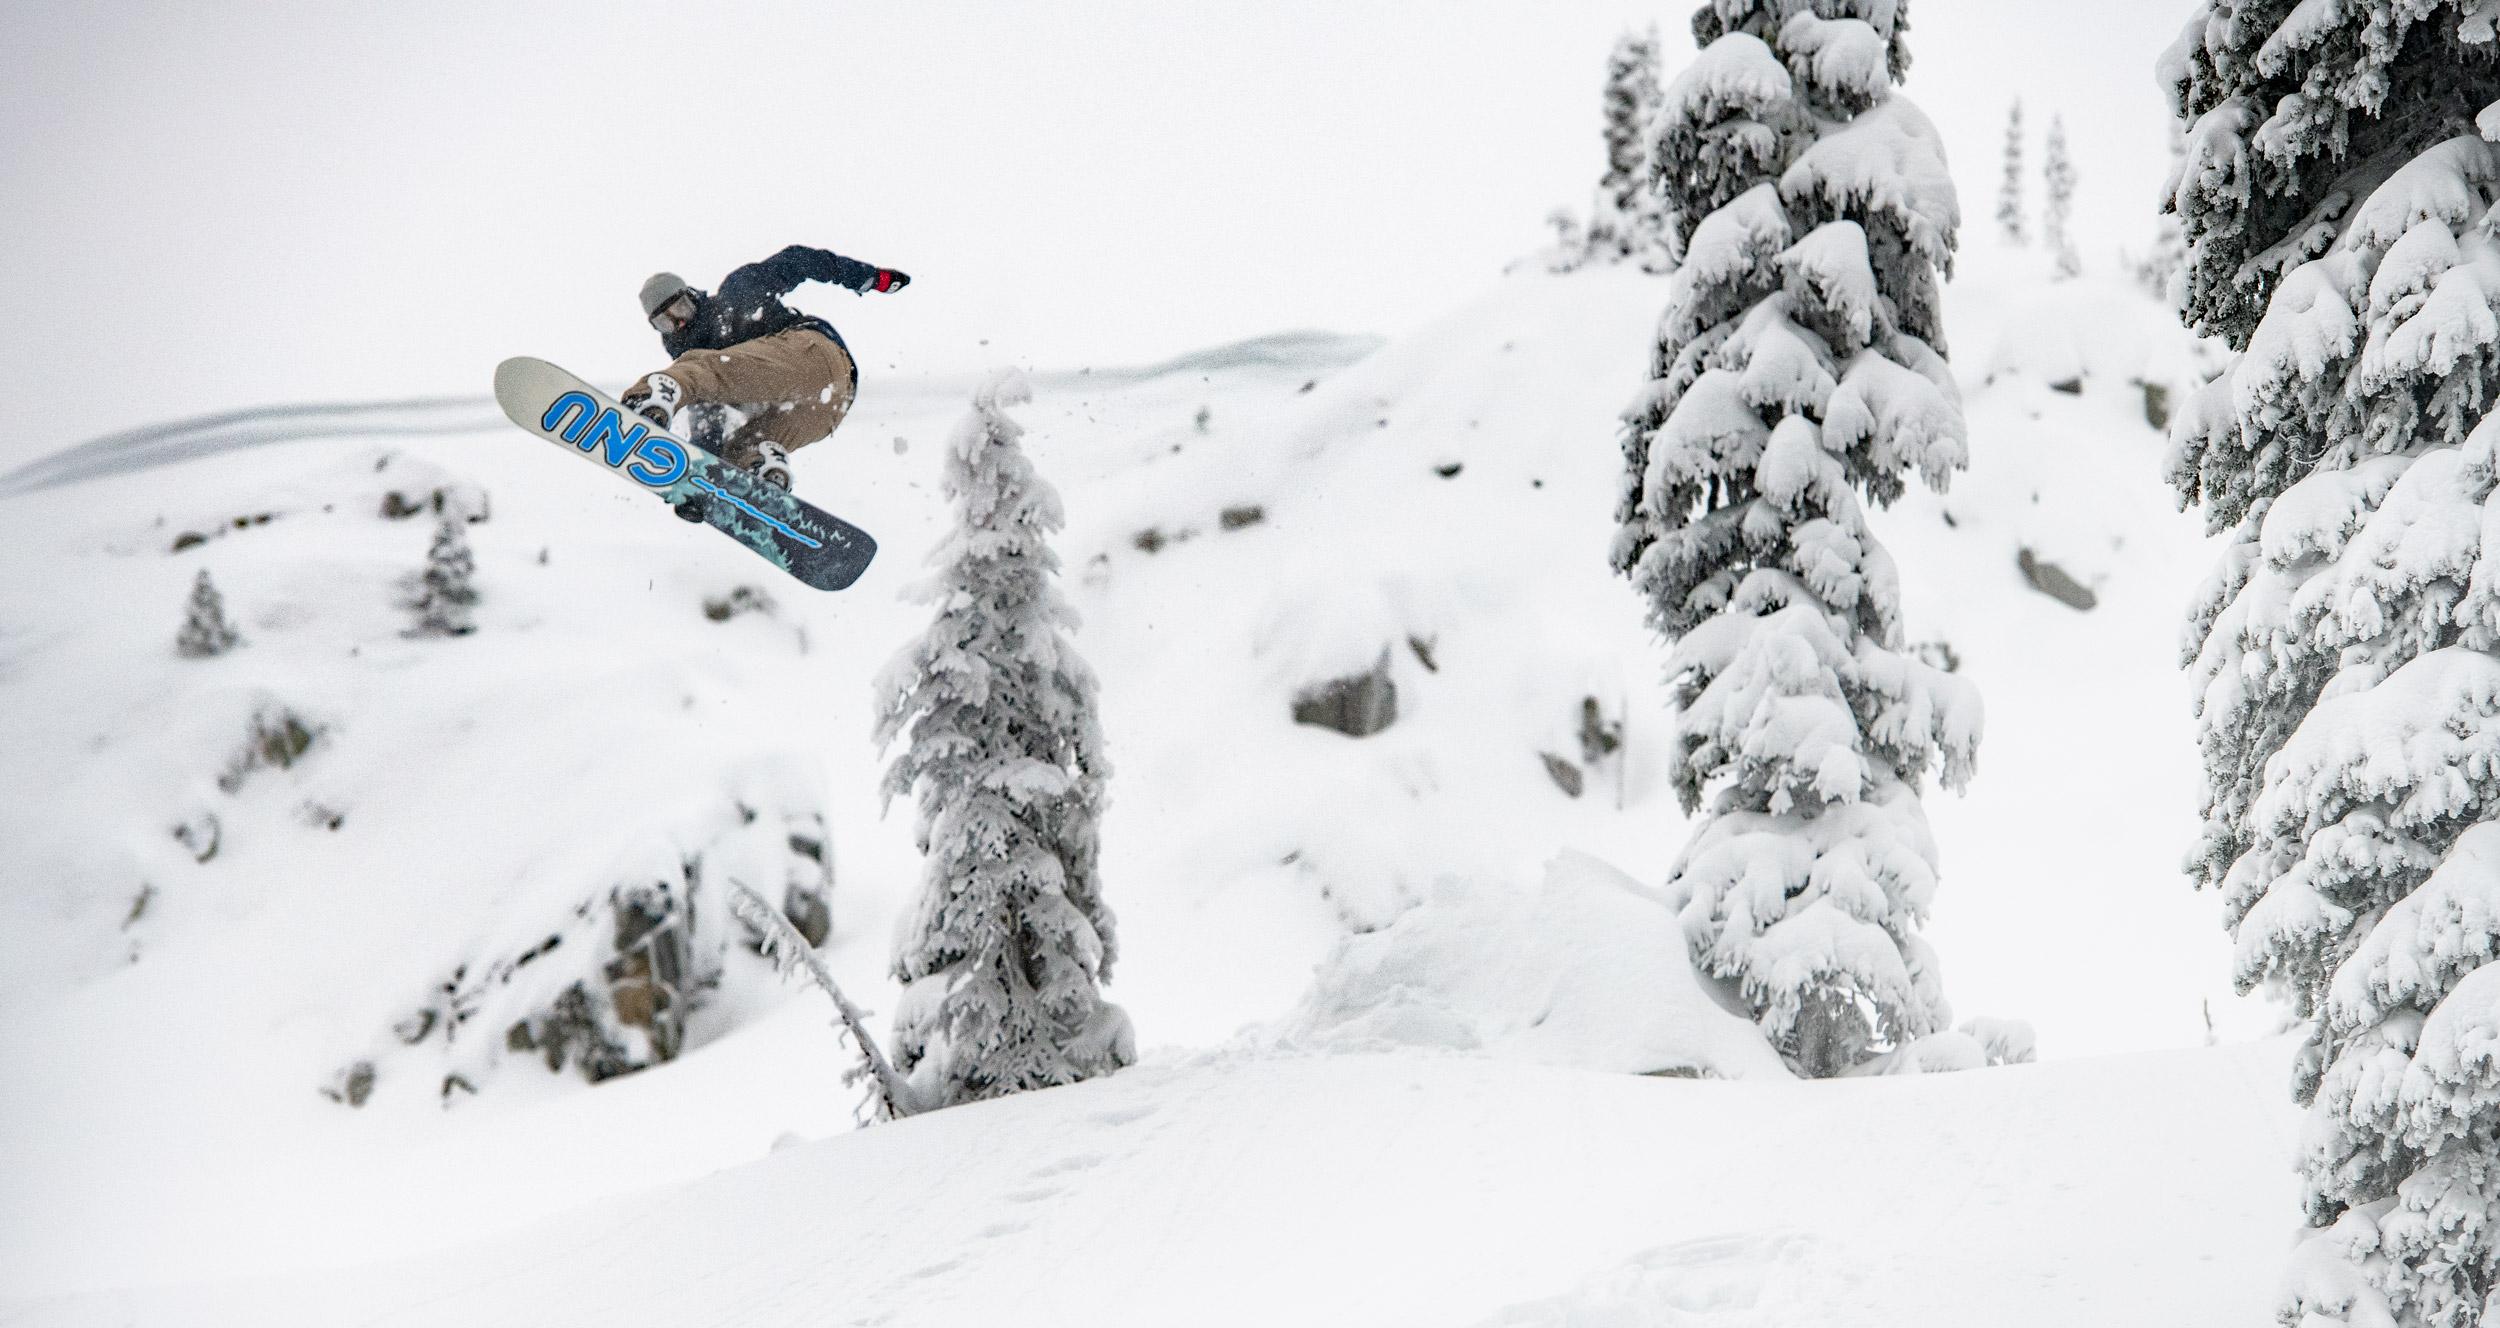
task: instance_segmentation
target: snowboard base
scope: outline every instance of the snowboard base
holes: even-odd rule
[[[720,457],[625,410],[614,399],[554,364],[530,357],[514,357],[499,365],[494,379],[497,400],[514,424],[627,480],[674,506],[699,500],[703,520],[808,586],[829,591],[846,588],[866,570],[877,549],[867,532],[733,466]]]

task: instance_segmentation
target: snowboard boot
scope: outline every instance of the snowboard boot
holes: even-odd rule
[[[792,473],[786,449],[779,443],[750,436],[732,436],[723,456],[727,462],[765,482],[787,491],[792,488]]]
[[[765,440],[754,444],[749,470],[765,483],[771,484],[787,492],[792,489],[793,477],[786,449],[776,442]]]
[[[628,388],[618,403],[664,430],[670,428],[674,416],[686,403],[683,386],[666,372],[653,372]]]

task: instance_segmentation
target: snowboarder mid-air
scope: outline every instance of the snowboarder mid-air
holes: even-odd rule
[[[902,290],[909,282],[907,274],[795,244],[762,261],[738,267],[709,295],[670,272],[655,273],[641,287],[640,305],[674,362],[636,381],[619,402],[667,429],[680,412],[690,412],[692,441],[785,490],[792,486],[788,453],[831,434],[855,400],[858,378],[855,362],[839,334],[825,320],[791,310],[779,298],[806,280],[841,285],[861,294]],[[701,519],[681,505],[680,515]]]

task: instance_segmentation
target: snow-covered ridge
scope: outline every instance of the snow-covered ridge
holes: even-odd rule
[[[37,460],[0,477],[0,498],[147,469],[204,459],[227,451],[301,439],[463,434],[492,427],[501,417],[490,397],[367,402],[309,403],[255,407],[143,426],[93,439]]]
[[[1189,373],[1220,373],[1249,369],[1296,369],[1322,373],[1346,367],[1386,345],[1384,337],[1305,330],[1272,334],[1200,350],[1141,367],[1111,367],[1033,374],[1033,381],[1046,386],[1074,386],[1079,377],[1114,382],[1134,382]]]
[[[202,459],[230,450],[303,439],[471,434],[501,427],[501,414],[490,396],[363,402],[301,403],[253,407],[141,426],[78,443],[0,476],[0,498],[140,470]],[[1214,373],[1257,368],[1330,372],[1358,360],[1384,344],[1380,337],[1308,331],[1273,334],[1197,351],[1143,367],[1111,367],[1037,375],[1037,380],[1060,388],[1087,382],[1128,383],[1181,374]],[[917,388],[963,395],[970,383],[948,380],[942,383],[919,382]]]

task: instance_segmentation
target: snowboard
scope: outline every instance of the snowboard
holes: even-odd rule
[[[495,396],[513,423],[614,473],[673,505],[700,500],[703,520],[808,586],[832,592],[849,586],[863,573],[877,551],[868,533],[724,461],[720,457],[627,411],[604,393],[556,365],[527,356],[504,360],[495,372]]]

